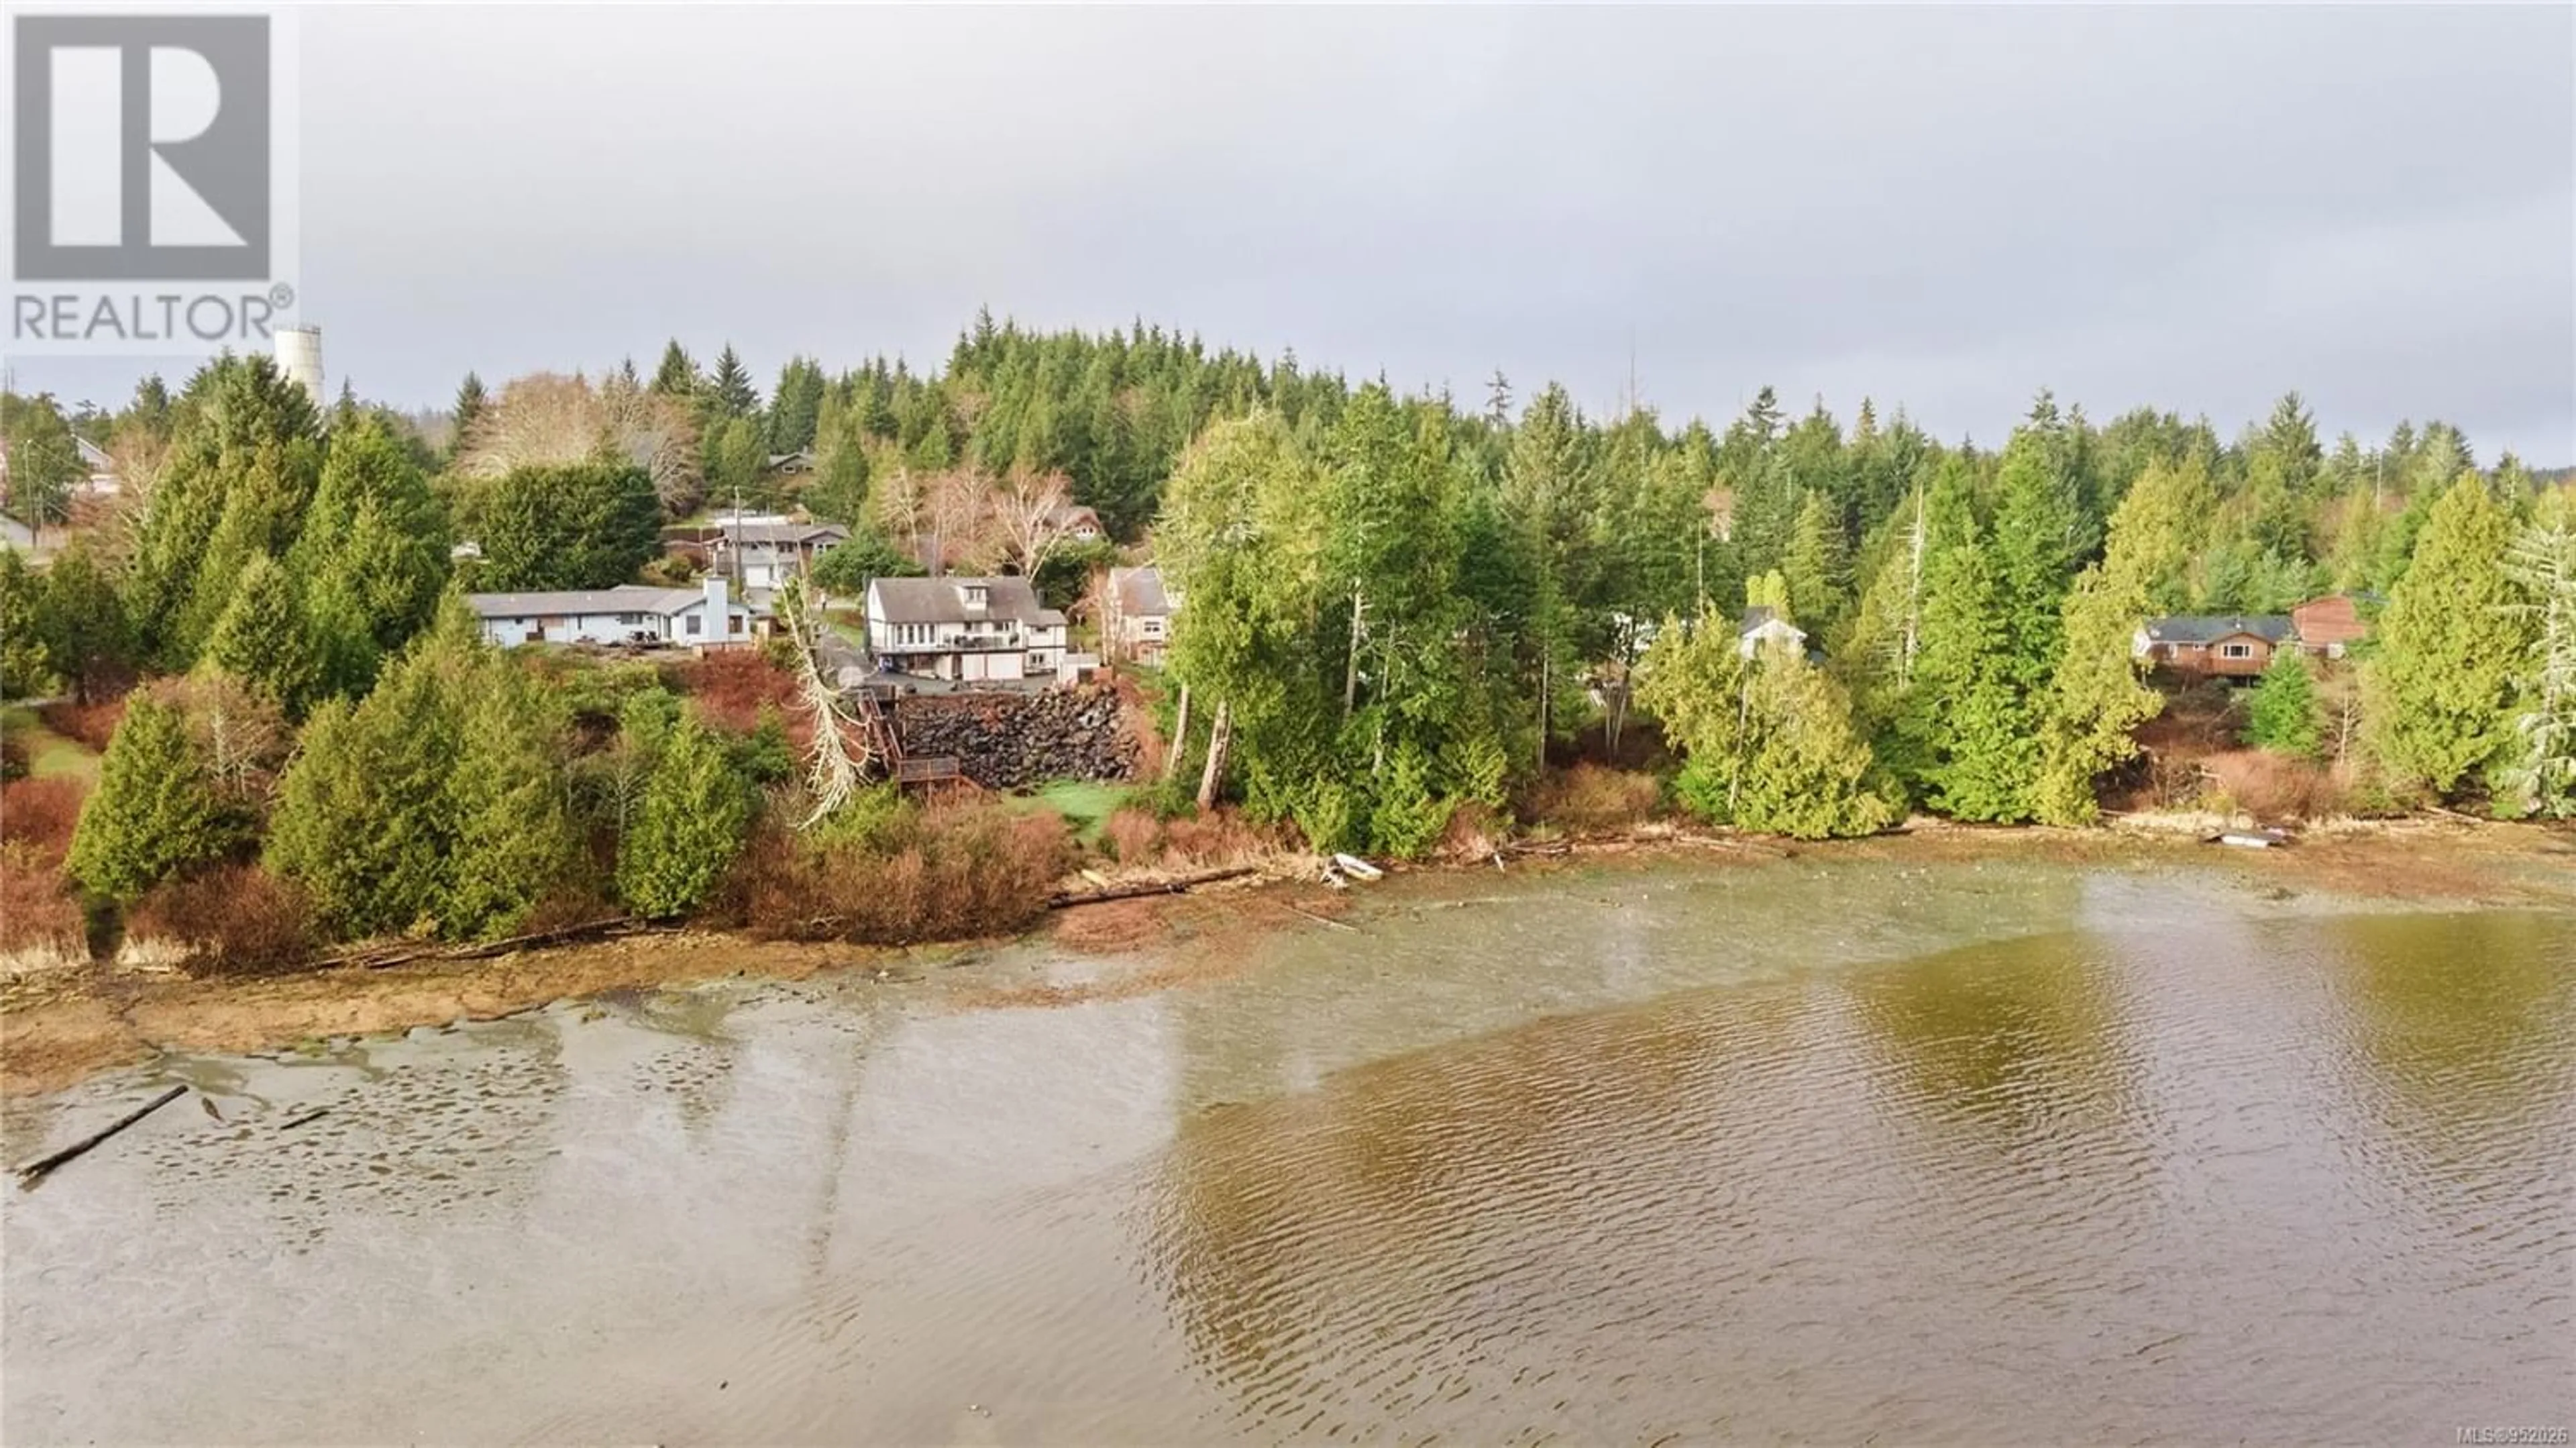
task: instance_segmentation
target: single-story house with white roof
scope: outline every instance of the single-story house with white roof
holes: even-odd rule
[[[726,579],[711,575],[701,588],[660,588],[627,583],[610,589],[468,594],[466,600],[480,621],[484,638],[507,648],[535,642],[607,644],[656,641],[704,647],[743,645],[754,641],[760,613],[750,603],[729,599]]]

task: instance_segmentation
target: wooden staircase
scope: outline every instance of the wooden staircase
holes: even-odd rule
[[[909,758],[905,756],[888,708],[879,704],[875,689],[863,687],[856,691],[858,703],[854,712],[872,756],[884,762],[888,777],[903,786],[928,786],[962,779],[958,759],[944,756]]]

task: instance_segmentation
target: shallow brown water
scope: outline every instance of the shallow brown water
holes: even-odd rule
[[[929,980],[661,993],[280,1060],[173,1060],[12,1114],[10,1160],[80,1133],[168,1078],[201,1087],[223,1120],[184,1100],[31,1192],[9,1187],[0,1250],[6,1441],[699,1441],[2452,1442],[2455,1426],[2576,1420],[2576,921],[2563,915],[2354,913],[2187,873],[1794,861],[1757,869],[1622,868],[1507,881],[1466,875],[1381,886],[1341,931],[1272,937],[1225,978],[1063,1009],[957,1009],[958,983],[1085,979],[1134,965],[1026,950]]]

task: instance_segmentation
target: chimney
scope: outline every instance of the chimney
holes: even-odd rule
[[[727,580],[722,574],[710,572],[704,579],[704,594],[706,602],[706,637],[711,642],[720,642],[731,638],[730,629]]]

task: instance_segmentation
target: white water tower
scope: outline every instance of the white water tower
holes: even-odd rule
[[[280,372],[303,387],[317,410],[325,407],[324,380],[320,330],[317,326],[279,328],[274,335],[275,360]]]

